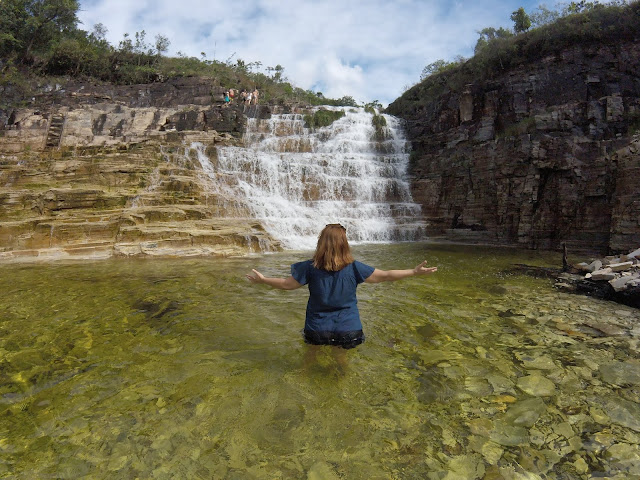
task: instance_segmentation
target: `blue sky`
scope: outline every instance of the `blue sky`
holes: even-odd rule
[[[227,1],[209,0],[81,0],[79,16],[85,30],[91,30],[96,23],[102,23],[108,29],[107,38],[115,46],[128,32],[132,37],[136,31],[146,30],[148,44],[160,33],[171,40],[169,55],[180,53],[200,58],[203,51],[208,59],[253,62],[262,62],[262,72],[266,67],[283,66],[285,75],[295,86],[322,92],[329,97],[338,98],[348,94],[360,102],[379,101],[385,105],[395,99],[407,88],[417,83],[424,66],[438,59],[450,60],[458,55],[471,56],[480,30],[485,27],[512,27],[511,13],[522,5],[530,13],[543,1],[480,0],[456,1],[434,0],[251,0]],[[545,2],[550,8],[556,7],[556,2]]]

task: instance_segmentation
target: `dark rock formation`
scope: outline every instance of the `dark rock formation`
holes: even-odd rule
[[[107,115],[112,113],[119,114],[136,110],[157,109],[156,118],[147,123],[152,130],[200,131],[215,130],[220,133],[228,133],[240,136],[244,131],[247,117],[269,118],[273,108],[284,108],[264,105],[246,107],[238,103],[227,105],[223,99],[224,87],[215,85],[211,78],[183,77],[149,84],[133,85],[117,85],[69,80],[64,83],[52,83],[33,87],[36,92],[31,98],[23,98],[19,92],[5,92],[7,87],[0,87],[0,93],[6,94],[0,103],[0,131],[20,128],[27,111],[29,116],[40,116],[47,119],[53,114],[68,111],[107,109],[103,115],[92,119],[93,134],[121,137],[127,122],[119,126],[111,126],[108,132],[104,131]],[[10,107],[11,104],[22,105],[18,108]]]
[[[40,92],[34,96],[34,104],[41,106],[53,105],[58,106],[76,106],[80,104],[93,104],[106,102],[117,103],[133,108],[141,108],[148,107],[165,108],[183,105],[196,105],[205,106],[223,102],[223,96],[224,88],[215,84],[212,79],[196,77],[178,77],[163,82],[135,85],[117,85],[102,83],[91,83],[71,80],[63,84],[48,84],[41,87]]]
[[[577,46],[502,74],[489,81],[471,84],[460,90],[445,89],[444,93],[435,97],[425,93],[408,92],[411,99],[400,99],[389,106],[389,112],[405,119],[412,147],[411,168],[414,199],[421,203],[432,235],[445,235],[451,239],[478,242],[517,244],[531,248],[557,249],[565,241],[572,252],[581,249],[623,252],[640,245],[640,136],[633,136],[640,128],[640,41],[606,45]]]

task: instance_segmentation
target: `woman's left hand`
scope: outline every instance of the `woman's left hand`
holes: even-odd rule
[[[413,272],[417,275],[426,275],[431,274],[437,272],[437,267],[426,267],[427,262],[426,260],[414,268]]]

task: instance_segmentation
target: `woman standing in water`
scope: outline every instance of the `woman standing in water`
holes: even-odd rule
[[[253,274],[246,277],[253,283],[262,283],[278,289],[292,290],[308,284],[310,294],[307,306],[304,333],[305,342],[312,345],[330,345],[347,349],[353,348],[365,341],[357,305],[356,288],[359,283],[376,283],[399,280],[417,275],[429,275],[437,271],[437,267],[426,267],[426,260],[411,270],[380,270],[354,260],[346,235],[346,230],[341,224],[328,224],[320,233],[315,254],[311,260],[296,263],[291,266],[291,276],[284,278],[269,278],[254,269]]]

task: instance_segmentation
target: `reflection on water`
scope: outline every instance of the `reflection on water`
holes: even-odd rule
[[[380,268],[412,267],[424,258],[439,266],[438,275],[389,284],[360,286],[358,299],[368,341],[347,354],[349,363],[346,373],[325,348],[314,365],[304,365],[306,347],[301,340],[307,289],[286,292],[251,286],[242,277],[254,266],[269,275],[288,275],[288,264],[307,258],[308,253],[282,254],[238,260],[111,260],[98,263],[4,266],[0,284],[0,454],[0,475],[4,478],[317,479],[450,479],[636,478],[640,473],[640,376],[638,311],[624,306],[555,291],[550,281],[508,273],[511,263],[559,264],[558,255],[506,250],[405,244],[358,247],[357,258]]]

